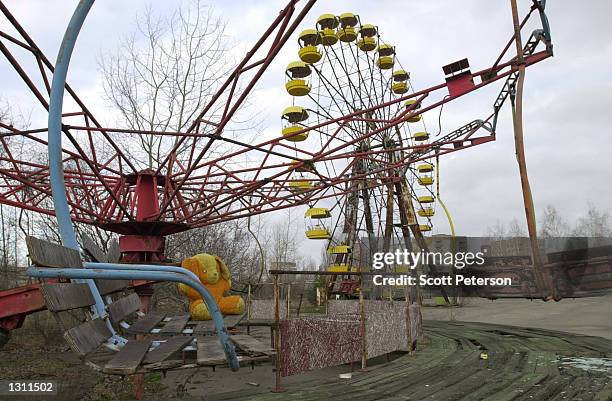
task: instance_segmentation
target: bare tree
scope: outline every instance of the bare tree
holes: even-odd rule
[[[276,223],[273,227],[268,244],[269,248],[269,255],[270,265],[274,268],[280,268],[288,263],[297,263],[297,235],[298,235],[295,217],[291,209],[287,209],[284,213],[284,217],[282,222]]]
[[[567,222],[554,206],[548,204],[541,215],[539,224],[540,230],[539,237],[543,238],[562,237],[568,236],[570,232],[570,228]]]
[[[587,209],[586,214],[578,219],[575,227],[572,234],[576,236],[595,237],[612,237],[612,220],[609,211],[599,211],[593,204],[589,203]]]
[[[179,7],[170,17],[155,15],[150,6],[136,21],[136,30],[130,35],[123,38],[121,45],[114,53],[103,56],[99,63],[103,76],[103,87],[106,98],[119,113],[125,126],[136,130],[153,131],[182,131],[191,124],[205,103],[218,88],[223,78],[232,68],[234,63],[230,56],[231,43],[225,33],[226,21],[217,15],[212,7],[204,5],[199,0],[195,0],[186,7]],[[139,159],[143,167],[150,168],[175,145],[176,139],[155,135],[138,135]]]

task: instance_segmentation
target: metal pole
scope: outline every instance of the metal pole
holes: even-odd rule
[[[66,79],[72,53],[79,33],[86,17],[95,0],[81,0],[75,9],[64,35],[57,57],[53,75],[50,97],[48,120],[48,147],[50,182],[56,218],[63,246],[79,251],[79,247],[73,226],[66,194],[66,187],[64,181],[64,174],[62,162],[62,115],[64,91],[66,83]],[[96,314],[103,318],[106,314],[105,306],[93,280],[85,280],[90,288],[96,302],[93,308]],[[115,335],[115,329],[108,322],[109,329]]]
[[[550,274],[544,271],[544,267],[542,262],[538,243],[537,234],[536,218],[528,175],[525,156],[522,119],[523,121],[522,106],[522,102],[525,72],[525,66],[518,14],[518,10],[516,0],[510,0],[514,27],[514,35],[517,53],[518,73],[518,77],[516,87],[516,91],[512,105],[514,132],[516,153],[516,157],[519,168],[525,213],[532,253],[535,281],[541,295],[544,300],[549,300],[555,296],[555,291]]]
[[[281,355],[280,332],[280,290],[278,280],[278,275],[274,275],[273,278],[274,300],[275,306],[274,333],[275,363],[275,386],[273,390],[270,390],[274,393],[279,393],[287,391],[282,388],[281,381]]]
[[[287,303],[286,318],[289,318],[290,316],[290,306],[291,300],[290,302],[291,296],[291,284],[289,283],[287,283]]]
[[[247,301],[247,334],[251,335],[250,334],[250,327],[251,309],[251,292],[252,288],[250,283],[248,284]]]
[[[364,372],[368,372],[367,365],[367,354],[366,331],[366,327],[365,304],[363,294],[363,289],[361,289],[359,293],[359,303],[360,325],[360,330],[362,342],[362,348],[361,367],[360,371]]]

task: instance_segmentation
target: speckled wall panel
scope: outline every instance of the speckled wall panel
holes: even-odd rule
[[[249,313],[249,319],[254,320],[258,319],[273,320],[274,318],[274,300],[251,300],[251,303]],[[286,318],[287,308],[286,300],[281,300],[279,307],[280,314],[280,318]]]
[[[366,314],[366,346],[368,358],[399,350],[406,350],[408,345],[406,321],[406,304],[401,301],[397,301],[393,302],[384,300],[364,300],[364,306]],[[359,320],[359,300],[329,300],[328,313],[330,317],[335,316],[352,317]]]
[[[351,314],[359,314],[359,300],[330,300],[328,307],[328,316]],[[385,300],[364,300],[365,309],[366,313],[375,311],[384,310],[390,306],[404,308],[406,304],[402,301],[397,301],[393,302]]]
[[[280,325],[281,339],[281,375],[287,376],[315,369],[333,366],[360,360],[361,356],[361,346],[360,325],[358,320],[334,318],[295,318],[282,320]]]
[[[366,349],[368,358],[372,358],[387,353],[399,350],[407,350],[408,344],[406,322],[406,304],[397,302],[393,304],[389,303],[384,304],[380,303],[376,305],[366,305],[370,307],[366,317]]]
[[[329,316],[341,315],[352,314],[359,314],[359,300],[328,300],[328,307],[327,311]]]

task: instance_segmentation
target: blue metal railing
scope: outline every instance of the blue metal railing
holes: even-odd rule
[[[48,145],[50,180],[56,217],[63,246],[79,251],[79,246],[71,219],[69,206],[67,201],[62,160],[62,118],[63,100],[67,74],[70,61],[80,30],[95,0],[80,0],[72,16],[64,35],[54,68],[50,99],[48,122]],[[106,307],[93,279],[136,279],[179,282],[187,285],[198,291],[206,304],[215,323],[218,336],[231,369],[237,370],[239,365],[234,346],[229,340],[220,311],[214,299],[193,273],[175,266],[154,266],[140,265],[121,268],[119,264],[84,264],[91,269],[60,269],[30,268],[27,273],[33,277],[48,278],[56,278],[63,277],[87,283],[95,299],[94,312],[102,318],[106,315]],[[112,335],[122,342],[126,341],[117,335],[110,322],[106,320]]]

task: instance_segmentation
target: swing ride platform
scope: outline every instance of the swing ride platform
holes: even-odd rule
[[[307,380],[291,384],[283,394],[273,394],[264,386],[210,395],[206,399],[218,401],[256,400],[260,401],[351,400],[468,400],[609,400],[612,395],[612,384],[609,378],[612,372],[609,362],[612,355],[612,339],[540,329],[481,323],[442,321],[424,321],[427,344],[419,345],[416,355],[396,354],[391,361],[368,367],[368,372],[352,372],[351,379],[340,379],[336,374],[317,381]]]

